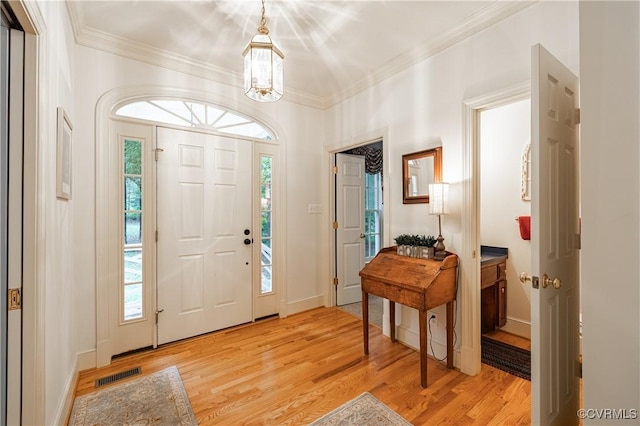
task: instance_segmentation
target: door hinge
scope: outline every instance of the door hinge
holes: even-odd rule
[[[574,247],[579,250],[580,248],[581,250],[581,235],[580,233],[576,233],[574,239]]]
[[[574,114],[574,122],[576,125],[581,123],[581,110],[578,108],[576,108]]]
[[[337,230],[339,226],[337,221],[334,221],[332,225],[333,229],[336,230]]]
[[[155,322],[156,326],[158,324],[158,320],[159,314],[163,312],[165,310],[163,309],[159,310],[156,310],[155,313]]]
[[[155,160],[157,163],[158,159],[158,154],[159,152],[163,152],[165,150],[161,148],[156,148],[155,150],[154,148],[154,154]]]
[[[158,242],[158,230],[155,230],[155,242]]]
[[[333,174],[337,175],[338,171],[338,167],[336,166],[334,166],[332,170],[333,172]]]
[[[475,259],[476,257],[476,250],[473,250],[472,253],[472,258]]]
[[[339,279],[336,277],[334,277],[333,280],[333,284],[334,286],[338,286],[339,284]]]
[[[21,309],[21,296],[20,289],[18,288],[16,289],[8,289],[8,309],[9,311],[13,310],[17,310]]]

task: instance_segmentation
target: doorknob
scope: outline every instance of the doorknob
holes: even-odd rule
[[[244,244],[246,245],[250,245],[252,242],[252,240],[248,238],[244,239]]]
[[[545,288],[550,285],[556,289],[560,288],[562,284],[560,278],[555,278],[553,279],[549,278],[547,274],[543,274],[542,281],[542,287]],[[519,276],[520,281],[524,284],[528,281],[531,281],[532,287],[536,289],[539,288],[539,278],[535,276],[530,276],[523,272]]]
[[[361,239],[364,239],[365,238],[365,234],[361,233],[360,236]]]
[[[547,274],[544,274],[542,278],[542,284],[543,288],[545,288],[550,285],[552,285],[555,289],[559,289],[560,288],[562,284],[560,279],[556,277],[552,280],[553,279],[549,278]]]
[[[524,272],[522,272],[519,277],[520,281],[524,284],[528,281],[532,282],[532,286],[535,290],[539,288],[539,278],[535,276],[531,276]]]

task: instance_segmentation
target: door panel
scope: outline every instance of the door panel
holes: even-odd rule
[[[532,47],[532,212],[532,274],[540,278],[540,286],[531,292],[532,342],[532,424],[566,425],[579,423],[576,414],[579,404],[578,380],[579,342],[578,318],[579,302],[578,243],[579,238],[578,197],[578,132],[577,125],[578,79],[539,44]],[[545,286],[544,276],[549,277],[549,285],[554,278],[562,280],[559,290],[552,285]]]
[[[337,299],[337,304],[342,305],[361,301],[361,289],[359,271],[364,267],[365,259],[364,220],[365,212],[364,196],[365,186],[365,157],[345,154],[336,154],[337,167],[338,169],[336,183],[336,219],[338,223],[338,228],[336,233],[337,249],[337,274],[338,278]]]
[[[158,162],[158,311],[158,343],[165,343],[251,321],[252,281],[252,247],[244,243],[246,237],[243,231],[251,228],[251,142],[188,131],[158,128],[157,145],[161,150]]]

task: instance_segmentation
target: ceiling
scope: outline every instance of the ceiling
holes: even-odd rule
[[[266,0],[265,9],[270,35],[285,55],[285,99],[318,108],[326,108],[406,69],[411,66],[531,5],[531,1],[495,1],[299,0]],[[123,1],[76,1],[67,2],[76,40],[80,44],[235,86],[242,87],[242,50],[257,30],[261,9],[260,0],[170,1],[129,0]]]

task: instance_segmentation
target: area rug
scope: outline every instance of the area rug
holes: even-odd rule
[[[156,373],[90,393],[76,398],[73,407],[68,425],[198,425],[177,368],[173,366]]]
[[[406,420],[368,392],[366,392],[337,408],[311,423],[309,426],[326,426],[330,425],[353,426],[411,426],[411,423]]]
[[[383,305],[383,299],[377,296],[369,295],[369,323],[377,326],[381,328],[382,327]],[[336,307],[359,318],[362,319],[362,302],[357,302]]]
[[[530,351],[523,349],[501,342],[482,336],[481,339],[481,345],[482,363],[489,365],[516,376],[531,381],[531,358]]]

